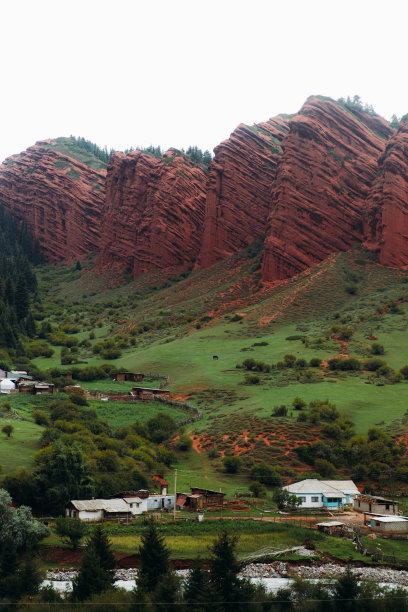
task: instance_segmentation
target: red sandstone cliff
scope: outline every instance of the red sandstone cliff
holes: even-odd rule
[[[105,172],[92,170],[83,164],[50,148],[50,143],[42,140],[20,154],[8,158],[0,166],[0,200],[9,211],[18,219],[25,218],[29,234],[38,239],[43,255],[47,261],[73,261],[97,249],[99,244],[99,222],[104,200],[104,192]]]
[[[367,210],[365,227],[366,239],[365,246],[372,250],[378,252],[380,263],[387,266],[395,267],[408,266],[408,119],[400,127],[397,133],[392,137],[379,161],[379,171],[367,199]]]
[[[121,270],[128,269],[136,276],[149,270],[190,263],[197,257],[201,242],[204,214],[206,175],[203,170],[174,150],[169,150],[162,159],[137,151],[128,154],[116,153],[112,157],[108,168],[106,186],[106,202],[102,225],[102,240],[99,264],[100,268],[115,267]]]
[[[318,97],[310,97],[297,116],[290,121],[289,132],[282,144],[283,153],[278,166],[272,194],[267,236],[264,249],[262,275],[264,280],[273,281],[287,278],[320,261],[333,252],[347,250],[354,244],[363,240],[363,212],[366,198],[377,171],[377,163],[388,141],[384,138],[394,133],[385,120],[358,112],[354,113],[331,100]]]
[[[199,261],[200,266],[206,267],[264,237],[266,224],[270,208],[270,194],[278,161],[282,153],[281,143],[288,130],[286,118],[279,116],[266,122],[251,126],[239,125],[229,138],[215,148],[215,156],[210,166],[206,199],[206,211],[203,240]]]

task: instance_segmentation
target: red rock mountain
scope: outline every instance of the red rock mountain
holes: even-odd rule
[[[365,227],[366,240],[364,245],[378,253],[380,263],[387,266],[398,267],[408,265],[408,119],[401,126],[396,134],[392,137],[379,161],[379,172],[367,197],[367,211]]]
[[[287,120],[281,115],[264,123],[257,124],[253,126],[239,125],[227,140],[221,143],[215,150],[215,156],[210,166],[206,198],[206,211],[203,240],[199,261],[200,266],[206,267],[264,237],[266,223],[270,208],[270,194],[275,175],[277,163],[282,153],[281,143],[288,130]]]
[[[355,112],[329,99],[311,97],[289,124],[289,133],[282,142],[283,153],[278,165],[270,202],[270,213],[263,257],[262,277],[267,281],[276,281],[292,276],[326,258],[330,253],[347,250],[354,244],[363,241],[363,216],[365,201],[377,172],[377,163],[385,148],[389,136],[394,133],[385,120],[359,111]]]
[[[190,264],[198,255],[201,242],[204,216],[206,175],[204,171],[178,152],[170,149],[162,159],[136,150],[128,154],[118,153],[114,154],[108,167],[106,186],[106,202],[102,224],[102,237],[99,264],[101,268],[113,267],[132,270],[134,277],[151,269],[157,269],[178,265]]]
[[[86,165],[53,149],[53,143],[41,141],[20,154],[8,158],[0,166],[0,202],[19,219],[25,218],[28,230],[33,237],[37,238],[46,261],[73,261],[99,248],[99,223],[104,202],[105,182],[105,171],[94,171]]]

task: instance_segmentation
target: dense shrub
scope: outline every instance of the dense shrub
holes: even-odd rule
[[[371,371],[376,371],[383,366],[387,365],[386,361],[378,358],[373,358],[366,360],[364,363],[364,369]]]
[[[382,344],[374,342],[369,349],[371,354],[376,355],[383,355],[385,352],[384,346]]]
[[[257,481],[263,484],[274,487],[278,487],[282,486],[282,478],[280,474],[272,467],[263,462],[257,464],[251,469],[250,476],[251,480]]]
[[[238,456],[226,455],[223,460],[223,462],[224,468],[226,472],[232,474],[237,473],[240,469],[242,465],[242,459]]]

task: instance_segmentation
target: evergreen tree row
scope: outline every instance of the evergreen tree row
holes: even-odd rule
[[[1,271],[0,280],[0,346],[13,349],[19,346],[19,335],[23,334],[32,337],[35,333],[35,325],[30,309],[30,302],[36,294],[37,288],[37,280],[31,264],[41,263],[38,241],[34,243],[28,234],[27,227],[24,221],[19,225],[12,215],[0,204],[0,267]]]

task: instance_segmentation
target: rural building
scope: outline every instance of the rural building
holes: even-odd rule
[[[132,382],[141,382],[145,379],[145,375],[141,373],[125,372],[117,372],[110,375],[113,381],[128,382],[128,381]]]
[[[398,514],[398,503],[394,500],[386,499],[382,497],[362,494],[360,494],[354,498],[354,510],[361,512],[376,513],[381,515],[393,515]]]
[[[123,497],[124,501],[128,504],[132,516],[139,515],[143,513],[148,511],[147,504],[147,498],[141,498],[137,496],[132,496],[128,497]]]
[[[203,510],[212,511],[222,510],[223,508],[225,494],[220,492],[199,488],[191,487],[191,494],[183,493],[179,494],[177,500],[177,507],[184,508],[193,511],[199,511]]]
[[[131,517],[131,511],[129,505],[122,499],[93,499],[91,500],[71,500],[66,508],[66,516],[72,518],[78,518],[84,521],[100,521],[105,519],[110,520],[129,520]]]
[[[173,494],[169,495],[169,494],[165,495],[157,494],[158,495],[151,494],[147,499],[147,511],[156,510],[168,510],[174,508],[174,503],[175,497]]]
[[[16,385],[18,389],[19,393],[23,393],[35,395],[46,393],[49,394],[53,394],[54,392],[55,385],[50,383],[46,383],[37,381],[32,381],[22,380],[21,382],[17,382]]]
[[[171,395],[170,391],[162,389],[147,388],[141,387],[133,387],[131,393],[132,397],[138,400],[144,400],[148,401],[153,399],[158,398],[170,399]]]
[[[408,532],[408,518],[394,515],[392,516],[375,516],[371,517],[369,524],[370,528],[374,531],[384,533]]]
[[[329,521],[325,522],[317,523],[316,526],[318,530],[331,535],[341,535],[345,532],[346,528],[345,523],[338,521]]]
[[[352,480],[328,480],[306,479],[283,487],[283,489],[301,499],[301,508],[339,508],[352,503],[355,496],[359,495],[359,491]]]

